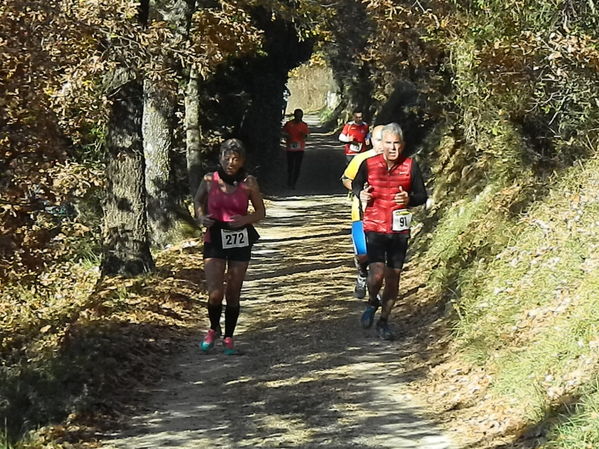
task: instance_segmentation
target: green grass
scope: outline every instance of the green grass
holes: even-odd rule
[[[569,410],[568,417],[565,421],[554,428],[550,435],[550,441],[545,447],[545,449],[594,449],[599,447],[599,378],[595,378],[585,389],[583,396],[583,400],[578,404]]]
[[[474,236],[467,230],[476,226],[477,221],[483,217],[488,208],[486,203],[496,190],[495,186],[489,186],[479,194],[471,198],[466,198],[461,202],[454,205],[436,227],[432,243],[427,253],[427,258],[431,260],[438,260],[444,262],[439,269],[433,272],[431,279],[432,285],[442,289],[447,282],[448,278],[454,267],[447,263],[456,259],[464,259],[469,248],[469,238]]]
[[[576,392],[578,387],[586,383],[595,370],[596,358],[592,353],[596,351],[597,337],[599,333],[599,298],[596,294],[599,284],[599,270],[575,291],[571,292],[572,302],[564,311],[558,309],[550,310],[551,317],[545,319],[545,326],[535,330],[536,334],[521,347],[511,348],[493,362],[497,367],[498,374],[494,383],[494,388],[497,393],[510,399],[513,404],[519,404],[532,420],[541,418],[551,403],[559,405],[563,397],[568,397]]]
[[[9,439],[6,434],[5,432],[0,432],[0,449],[13,449],[13,446],[9,443]]]
[[[476,266],[464,267],[460,285],[461,294],[460,298],[461,318],[458,330],[466,341],[486,339],[491,350],[501,345],[502,335],[513,333],[524,313],[558,305],[567,298],[570,292],[589,282],[593,277],[594,248],[599,244],[599,236],[592,232],[583,235],[579,229],[589,230],[591,225],[599,222],[599,208],[592,204],[580,211],[566,207],[563,192],[567,191],[572,182],[580,179],[576,169],[571,176],[564,179],[563,185],[557,185],[554,191],[559,193],[549,195],[546,203],[530,211],[524,219],[511,224],[515,238],[512,245],[497,253],[490,262]],[[501,229],[508,225],[498,221],[497,226]],[[592,183],[593,178],[585,177]],[[575,219],[576,226],[571,226]]]
[[[597,351],[599,344],[599,204],[599,160],[592,159],[555,175],[547,182],[550,191],[529,201],[529,205],[519,216],[500,207],[511,186],[499,177],[476,195],[469,195],[447,207],[432,234],[430,245],[424,257],[434,269],[429,280],[453,304],[456,315],[454,330],[461,357],[468,362],[482,367],[492,376],[491,393],[497,400],[509,406],[530,424],[563,422],[553,428],[548,449],[575,449],[599,447],[599,393],[591,380],[599,374]]]

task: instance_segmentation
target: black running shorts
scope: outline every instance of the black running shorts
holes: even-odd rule
[[[229,261],[235,261],[246,262],[250,261],[251,255],[251,246],[248,246],[240,248],[223,249],[218,244],[207,242],[205,242],[204,245],[203,255],[204,259],[211,258],[221,259]]]
[[[402,268],[404,263],[408,247],[409,234],[400,233],[388,234],[373,232],[366,232],[366,242],[368,258],[368,263],[377,263],[375,262],[385,263],[387,267],[398,269]]]

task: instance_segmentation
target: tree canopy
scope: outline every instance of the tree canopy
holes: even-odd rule
[[[6,323],[23,322],[10,338],[1,339],[0,351],[26,356],[25,344],[34,332],[52,329],[34,313],[59,291],[60,297],[80,280],[73,274],[87,264],[98,270],[108,241],[106,221],[114,211],[135,211],[135,220],[148,215],[145,156],[143,152],[142,108],[150,92],[160,91],[169,101],[168,173],[188,203],[194,187],[189,171],[208,171],[220,140],[234,136],[244,139],[253,168],[265,174],[272,170],[278,148],[284,88],[290,70],[313,57],[330,66],[339,90],[340,104],[332,114],[340,123],[354,107],[360,107],[374,123],[397,121],[405,128],[408,150],[425,159],[436,207],[431,222],[468,197],[473,204],[492,190],[495,221],[527,210],[551,176],[596,156],[599,139],[599,15],[594,0],[329,0],[318,2],[310,0],[3,0],[0,5],[0,301],[11,305],[1,310],[8,319],[0,321],[0,337],[12,334]],[[504,240],[488,241],[463,229],[458,250],[448,243],[433,257],[432,266],[447,256],[446,265],[458,272],[465,263],[488,268]],[[120,192],[117,182],[136,174],[137,205]],[[19,312],[25,291],[38,296],[24,320]],[[472,281],[447,275],[448,290],[458,291],[457,284]],[[135,238],[150,245],[145,221]],[[197,148],[190,150],[189,127],[194,129]],[[115,236],[127,235],[124,223],[117,222]],[[192,10],[188,22],[180,18],[185,5]],[[127,124],[132,134],[118,133]],[[488,227],[474,228],[493,236]],[[489,227],[494,220],[479,220]]]

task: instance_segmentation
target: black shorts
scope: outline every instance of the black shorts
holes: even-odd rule
[[[366,232],[366,242],[368,258],[369,263],[377,263],[375,262],[385,263],[387,267],[398,269],[402,268],[404,263],[408,247],[409,234],[400,233],[388,234],[373,232]]]
[[[229,261],[233,261],[248,262],[251,257],[251,246],[239,248],[223,249],[217,244],[209,242],[204,243],[203,255],[204,259],[211,258],[221,259]]]
[[[244,227],[248,230],[245,236],[248,240],[246,246],[223,249],[223,244],[222,239],[226,237],[229,243],[238,242],[237,238],[241,236],[223,236],[224,229],[229,230],[228,226],[221,222],[217,222],[208,229],[210,236],[210,242],[205,242],[203,254],[205,258],[214,258],[226,260],[246,262],[250,260],[251,256],[251,251],[252,245],[261,237],[252,224]],[[242,227],[236,231],[244,230]],[[241,238],[239,242],[244,241]]]

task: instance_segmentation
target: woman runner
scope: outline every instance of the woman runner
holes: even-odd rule
[[[224,353],[231,356],[237,353],[234,346],[233,336],[240,312],[240,293],[251,255],[252,246],[258,238],[258,234],[252,225],[265,217],[265,206],[256,178],[247,174],[244,167],[246,156],[245,147],[239,139],[228,139],[221,144],[218,170],[205,175],[194,199],[196,218],[200,225],[207,228],[204,239],[204,265],[208,294],[208,301],[207,305],[210,327],[200,346],[203,351],[207,351],[214,347],[215,341],[220,334],[220,321],[223,299],[226,300],[225,316]],[[252,204],[254,211],[248,214],[248,202]]]

